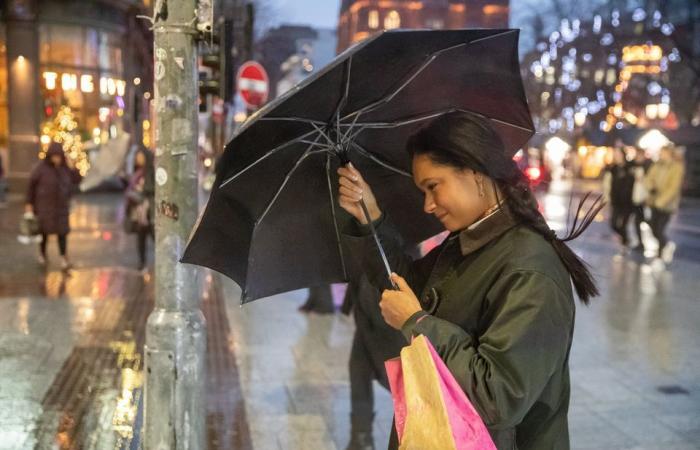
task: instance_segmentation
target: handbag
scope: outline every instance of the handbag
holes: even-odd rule
[[[486,427],[466,395],[426,337],[420,335],[413,339],[411,344],[403,348],[399,357],[385,362],[387,373],[395,410],[395,424],[401,450],[497,450]]]
[[[19,222],[19,234],[17,238],[20,243],[25,244],[30,244],[39,242],[41,240],[40,231],[40,226],[37,217],[31,212],[25,212]]]

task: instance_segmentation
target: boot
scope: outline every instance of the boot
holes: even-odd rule
[[[372,426],[374,414],[368,415],[359,415],[351,414],[351,434],[350,441],[345,450],[375,450],[372,432]]]
[[[365,431],[354,431],[354,429],[351,433],[351,438],[346,450],[375,450],[375,448],[372,433]]]

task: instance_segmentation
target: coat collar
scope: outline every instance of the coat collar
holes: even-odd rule
[[[490,215],[452,237],[459,237],[460,248],[462,255],[465,256],[481,248],[513,227],[516,223],[511,214],[507,209],[507,207],[503,206]]]

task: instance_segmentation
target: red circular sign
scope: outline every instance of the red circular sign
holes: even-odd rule
[[[269,91],[269,81],[268,76],[264,68],[258,63],[254,61],[248,61],[242,65],[238,71],[237,78],[237,88],[242,98],[248,107],[258,108],[266,102]]]

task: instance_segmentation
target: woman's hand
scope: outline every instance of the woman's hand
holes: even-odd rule
[[[370,187],[364,180],[359,172],[350,163],[346,166],[340,167],[337,172],[339,176],[339,205],[364,225],[368,223],[361,206],[360,201],[364,200],[372,221],[379,219],[381,217],[381,213],[375,197]]]
[[[400,330],[409,318],[417,312],[422,310],[419,300],[403,278],[393,272],[390,279],[398,286],[399,290],[384,290],[381,297],[380,306],[381,312],[385,322],[395,329]]]

